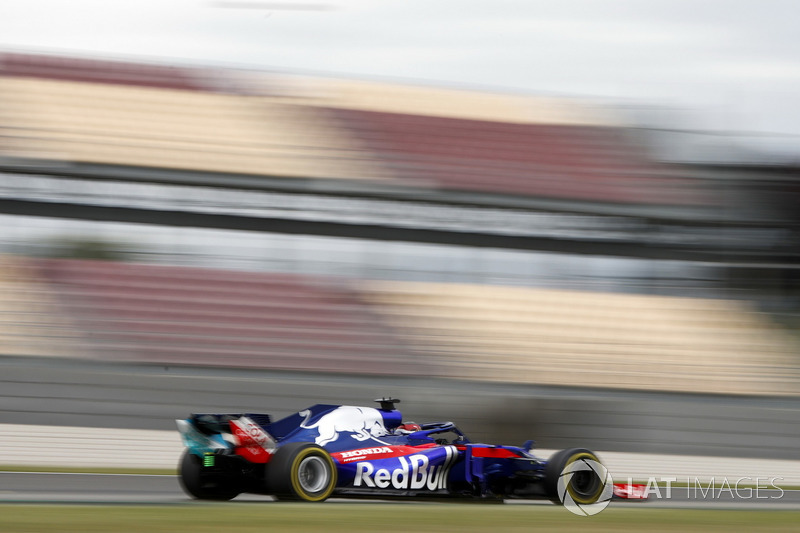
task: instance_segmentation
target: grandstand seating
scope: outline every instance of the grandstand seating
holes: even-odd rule
[[[338,80],[316,80],[318,91],[294,95],[277,93],[265,87],[259,96],[250,88],[218,90],[220,82],[203,70],[117,62],[8,54],[0,57],[0,94],[5,104],[0,111],[0,133],[5,137],[5,150],[15,155],[59,161],[261,175],[275,177],[397,180],[395,185],[600,202],[675,206],[711,204],[712,200],[696,189],[698,182],[674,176],[648,159],[632,133],[608,115],[583,103],[561,99]]]
[[[329,107],[331,116],[361,140],[390,171],[393,176],[410,184],[426,184],[437,188],[604,202],[679,205],[705,203],[709,201],[693,189],[692,181],[668,175],[666,170],[647,160],[644,153],[623,129],[609,126],[502,122],[423,115],[414,115]]]
[[[7,355],[73,356],[111,361],[368,374],[439,376],[515,383],[728,394],[800,395],[800,373],[796,365],[797,341],[740,301],[663,297],[496,286],[413,282],[362,281],[357,287],[338,280],[296,274],[254,273],[81,260],[5,258],[0,266],[0,286],[4,295],[0,309],[0,353]]]
[[[527,383],[741,394],[800,394],[795,343],[743,302],[433,283],[367,282],[358,291],[340,281],[288,274],[259,274],[93,261],[4,259],[0,265],[0,353],[23,355],[87,355],[111,360],[364,373],[435,375]],[[6,54],[0,56],[0,149],[9,154],[56,161],[294,178],[387,179],[403,186],[621,204],[685,206],[712,203],[691,181],[675,176],[648,159],[630,130],[562,100],[361,83],[328,82],[319,93],[300,96],[223,90],[199,70],[124,63]]]
[[[355,292],[335,280],[285,274],[258,274],[201,269],[76,260],[44,260],[39,263],[42,276],[50,283],[68,315],[72,317],[86,334],[88,352],[101,359],[165,364],[247,367],[353,373],[410,374],[429,373],[431,368],[422,358],[403,348],[403,342],[372,313]]]
[[[742,302],[733,301],[599,293],[507,287],[425,283],[369,282],[364,286],[366,296],[395,328],[407,335],[409,343],[446,365],[451,375],[473,379],[528,383],[731,394],[800,394],[800,378],[796,364],[797,342]]]
[[[76,356],[79,352],[80,331],[70,321],[68,316],[60,312],[58,304],[49,288],[38,276],[32,262],[28,259],[9,256],[0,256],[0,354],[14,356]]]
[[[621,121],[608,109],[602,109],[576,99],[500,93],[441,87],[335,79],[316,79],[306,90],[307,98],[314,97],[332,107],[362,111],[368,111],[417,116],[427,116],[493,122],[586,126],[621,126]]]
[[[191,68],[163,65],[60,56],[51,56],[39,54],[3,53],[0,56],[0,73],[6,76],[122,85],[187,90],[208,90],[215,86],[208,83],[211,77],[207,69]]]
[[[7,54],[0,57],[0,134],[5,138],[1,148],[9,155],[57,161],[248,174],[283,177],[359,179],[380,177],[380,173],[345,132],[333,128],[311,109],[279,99],[203,89],[201,73],[163,67],[141,66],[141,71],[126,63],[100,62],[90,68],[88,61],[79,62],[75,71],[69,70],[70,60],[45,56],[18,56]]]

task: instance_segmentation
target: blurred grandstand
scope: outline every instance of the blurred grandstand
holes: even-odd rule
[[[665,159],[655,131],[633,126],[621,111],[584,101],[371,82],[10,53],[0,55],[0,214],[2,234],[0,352],[6,355],[64,356],[173,365],[200,365],[365,374],[421,375],[504,382],[709,393],[797,396],[800,392],[797,325],[798,297],[800,166],[792,162]],[[116,262],[78,256],[74,242],[97,242]]]

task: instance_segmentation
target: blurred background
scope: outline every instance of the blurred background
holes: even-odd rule
[[[268,412],[281,417],[316,402],[367,405],[375,396],[400,396],[407,420],[455,419],[474,440],[516,443],[534,437],[543,448],[583,446],[606,451],[796,459],[800,432],[800,140],[794,133],[700,127],[702,112],[664,104],[657,90],[651,99],[611,98],[594,84],[580,98],[571,85],[558,92],[544,83],[519,90],[479,87],[473,79],[438,82],[356,75],[324,73],[186,60],[133,56],[128,48],[93,51],[36,50],[23,38],[0,54],[0,426],[173,430],[173,420],[194,412]],[[267,19],[340,11],[341,5],[218,3],[213,9]],[[646,75],[631,85],[647,93]],[[778,117],[797,111],[786,102]]]

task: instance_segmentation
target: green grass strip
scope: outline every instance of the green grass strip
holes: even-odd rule
[[[800,519],[800,511],[743,511],[610,508],[593,517],[578,517],[557,506],[524,505],[388,504],[353,503],[333,504],[244,503],[189,504],[170,506],[150,506],[0,505],[0,530],[5,533],[30,532],[131,532],[164,533],[189,532],[196,533],[230,531],[241,533],[273,531],[296,533],[310,532],[349,533],[384,531],[456,531],[460,533],[553,531],[566,532],[692,532],[768,531],[773,533],[796,532]]]

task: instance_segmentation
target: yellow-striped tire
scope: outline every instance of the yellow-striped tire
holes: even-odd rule
[[[322,448],[312,443],[301,442],[287,444],[279,448],[268,464],[266,475],[267,490],[278,499],[311,502],[320,502],[330,497],[336,487],[337,477],[337,470],[334,462],[330,455]]]
[[[557,489],[559,476],[574,462],[582,460],[588,460],[601,463],[600,459],[592,452],[586,449],[575,448],[563,450],[554,454],[548,461],[545,471],[545,486],[548,496],[554,503],[563,504],[563,500],[558,493]],[[566,488],[573,502],[580,505],[590,505],[598,501],[605,488],[604,480],[599,478],[594,472],[585,471],[571,477],[570,481]]]

